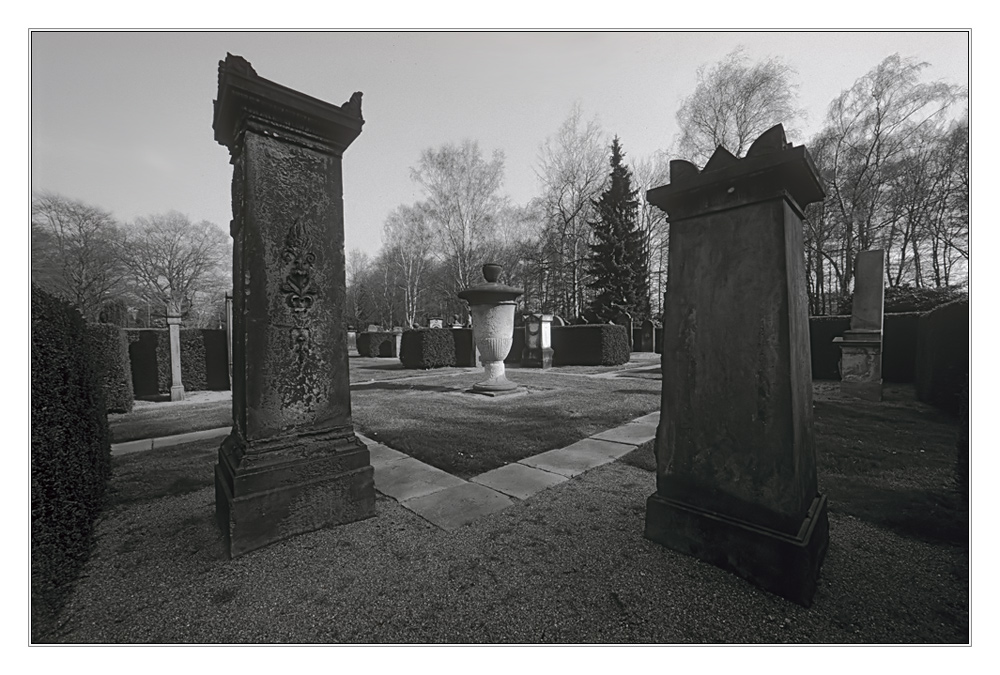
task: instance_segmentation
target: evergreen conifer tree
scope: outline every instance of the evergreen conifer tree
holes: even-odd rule
[[[613,140],[611,150],[611,171],[608,186],[594,204],[599,219],[591,223],[594,233],[588,269],[593,278],[589,286],[597,293],[591,303],[591,310],[601,322],[607,322],[623,309],[631,314],[634,320],[648,317],[650,312],[648,268],[648,253],[638,224],[637,213],[638,209],[637,190],[633,189],[631,170],[622,162],[624,154],[617,136]]]

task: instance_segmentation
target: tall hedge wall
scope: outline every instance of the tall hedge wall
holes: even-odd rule
[[[627,327],[610,324],[583,324],[570,326],[552,327],[553,366],[572,365],[619,365],[629,362],[631,350],[628,339]]]
[[[407,330],[402,334],[400,352],[400,361],[405,368],[415,368],[425,369],[455,365],[455,340],[449,329],[440,328]]]
[[[383,332],[367,331],[356,334],[356,345],[359,355],[363,357],[399,357],[396,353],[395,336],[392,332]]]
[[[128,343],[123,329],[113,324],[87,324],[88,347],[93,355],[99,371],[99,377],[103,384],[106,403],[108,412],[125,413],[132,411],[134,403],[134,396]]]
[[[94,521],[100,511],[111,468],[109,435],[104,394],[97,366],[85,340],[86,324],[76,310],[33,285],[31,323],[31,577],[32,640],[42,640],[89,556]]]
[[[942,306],[920,317],[917,341],[917,356],[915,376],[916,392],[919,400],[951,412],[958,414],[961,402],[961,393],[968,383],[970,363],[969,356],[969,300],[959,300]]]
[[[180,329],[180,338],[182,382],[186,391],[229,390],[228,361],[228,343],[225,329]],[[159,393],[168,393],[171,386],[171,371],[169,333],[168,329],[134,329],[127,330],[132,377],[135,396],[154,396]]]

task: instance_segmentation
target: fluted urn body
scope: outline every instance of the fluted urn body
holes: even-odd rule
[[[494,264],[484,264],[483,269],[485,283],[464,290],[457,295],[469,303],[473,326],[473,340],[479,351],[486,379],[474,385],[472,390],[487,393],[515,390],[518,385],[506,378],[504,360],[508,355],[512,345],[516,298],[523,293],[523,289],[507,286],[497,282],[501,268]]]

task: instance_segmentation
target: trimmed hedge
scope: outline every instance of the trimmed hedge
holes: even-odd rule
[[[390,332],[363,332],[357,334],[356,340],[357,350],[360,356],[365,357],[399,357],[396,353],[394,333]]]
[[[181,329],[179,334],[181,354],[182,382],[186,391],[228,390],[230,386],[228,371],[228,343],[225,329]],[[153,396],[170,391],[171,381],[169,329],[128,329],[129,351],[135,396]]]
[[[428,369],[455,365],[455,340],[449,329],[440,328],[426,329],[417,329],[404,331],[401,338],[400,355],[400,360],[404,368],[413,368]]]
[[[450,330],[454,339],[456,365],[460,367],[475,367],[478,365],[476,357],[476,351],[473,339],[473,332],[471,328],[453,328],[445,330]]]
[[[44,640],[90,553],[94,521],[100,512],[111,469],[110,444],[103,387],[99,378],[99,370],[85,340],[86,324],[78,312],[69,305],[33,285],[31,295],[31,580],[32,636],[34,641]]]
[[[959,300],[942,306],[921,316],[918,323],[917,356],[915,375],[916,392],[919,400],[953,413],[959,414],[961,393],[967,385],[969,373],[969,300]]]
[[[840,380],[839,364],[841,356],[841,350],[833,341],[835,337],[843,336],[846,331],[850,329],[851,316],[815,316],[809,318],[809,326],[812,378],[820,380]]]
[[[106,404],[108,412],[125,413],[132,411],[134,403],[134,394],[129,357],[128,343],[123,330],[115,324],[87,324],[88,348],[93,356],[99,372],[98,376],[103,385]]]
[[[959,410],[960,424],[957,445],[956,478],[959,493],[967,506],[969,493],[969,412],[968,408],[969,398],[968,378],[961,393]]]
[[[607,324],[585,324],[552,328],[553,365],[620,365],[628,362],[630,358],[630,348],[626,326]]]

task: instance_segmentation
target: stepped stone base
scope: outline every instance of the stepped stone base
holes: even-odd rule
[[[647,501],[645,537],[669,548],[695,557],[737,574],[768,591],[807,607],[811,605],[820,568],[828,546],[829,528],[826,497],[819,494],[812,504],[797,535],[793,536],[697,508],[653,494]]]

